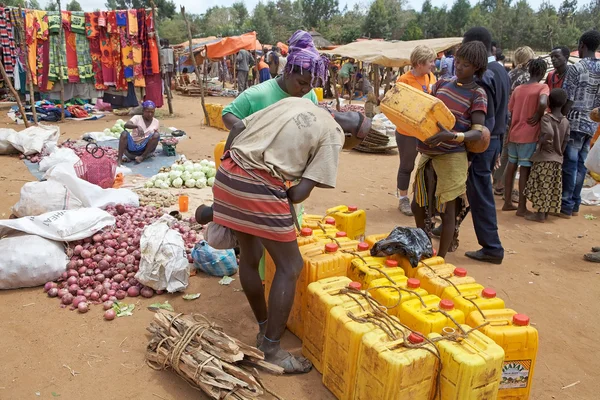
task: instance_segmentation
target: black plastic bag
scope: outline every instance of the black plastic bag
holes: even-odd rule
[[[433,249],[431,241],[425,231],[419,228],[400,227],[396,227],[387,238],[376,242],[371,250],[371,256],[383,257],[398,254],[406,256],[409,260],[412,267],[416,268],[422,258],[429,258],[433,256]]]

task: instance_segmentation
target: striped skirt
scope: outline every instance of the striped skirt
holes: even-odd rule
[[[265,171],[253,170],[249,173],[238,165],[232,158],[226,157],[222,162],[215,179],[213,190],[214,202],[213,207],[214,215],[213,222],[234,230],[265,239],[281,242],[292,242],[296,240],[296,230],[284,184]]]

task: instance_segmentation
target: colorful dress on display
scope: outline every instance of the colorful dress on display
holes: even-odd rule
[[[90,50],[90,44],[86,37],[85,18],[85,14],[82,12],[71,12],[71,24],[70,26],[71,30],[75,36],[75,47],[77,58],[78,75],[81,82],[93,82],[94,78],[94,75]]]
[[[102,55],[100,43],[100,29],[98,24],[100,15],[99,11],[85,14],[86,20],[86,33],[89,43],[90,53],[92,61],[92,70],[94,74],[95,86],[96,90],[104,90],[108,89],[104,82],[102,63]]]
[[[66,81],[68,76],[67,72],[66,49],[65,39],[61,41],[60,32],[62,21],[60,12],[56,11],[48,11],[49,37],[49,65],[48,78],[50,82],[56,82],[60,79]]]
[[[10,8],[0,8],[0,43],[2,60],[1,60],[8,77],[13,77],[14,70],[16,63],[16,45],[13,34],[13,26],[10,17]]]

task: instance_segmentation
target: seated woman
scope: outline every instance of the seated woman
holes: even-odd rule
[[[142,103],[143,111],[142,115],[133,116],[130,121],[125,124],[125,128],[132,130],[132,134],[125,130],[121,133],[118,152],[118,163],[127,162],[134,159],[136,163],[141,163],[154,152],[159,142],[160,136],[158,131],[159,127],[159,121],[154,118],[155,108],[154,102],[147,100]]]

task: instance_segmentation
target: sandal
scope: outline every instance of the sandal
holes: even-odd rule
[[[300,356],[297,357],[288,352],[288,355],[277,364],[284,369],[284,374],[302,374],[310,372],[312,369],[312,364],[309,360],[305,358]]]

